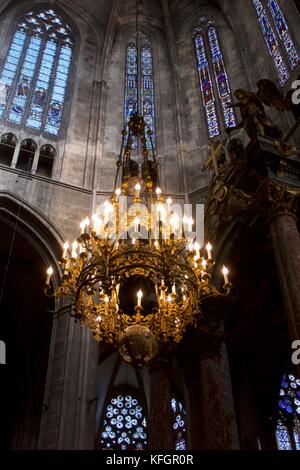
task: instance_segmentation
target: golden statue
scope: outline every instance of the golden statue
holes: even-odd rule
[[[283,131],[270,119],[266,113],[264,105],[274,108],[281,111],[291,110],[290,104],[283,96],[275,84],[271,80],[263,79],[257,82],[258,91],[255,93],[239,89],[235,90],[234,95],[239,101],[236,103],[229,103],[227,107],[239,107],[241,112],[242,120],[235,128],[244,128],[250,139],[254,139],[257,134],[273,138],[278,142],[277,146],[281,152],[287,155],[293,153],[294,147],[287,144],[283,139]]]

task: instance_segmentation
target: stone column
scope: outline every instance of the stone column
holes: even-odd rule
[[[172,394],[170,381],[168,375],[167,365],[159,361],[150,366],[150,405],[149,416],[150,450],[174,450],[174,434],[172,430],[173,423],[171,407],[171,402]]]
[[[34,157],[32,165],[31,172],[32,174],[36,174],[36,172],[38,165],[40,153],[40,150],[38,146],[35,151]]]
[[[289,212],[278,212],[270,224],[270,229],[277,267],[283,298],[285,311],[288,323],[291,339],[300,339],[300,238],[295,215]]]
[[[202,424],[205,430],[203,433],[205,438],[205,448],[219,450],[235,450],[239,449],[239,444],[233,399],[226,345],[222,342],[220,354],[212,357],[203,358],[201,361],[201,373],[200,377],[201,395],[201,403],[203,423]]]
[[[269,180],[264,184],[260,194],[259,201],[263,215],[269,223],[270,230],[278,274],[281,286],[285,312],[291,339],[291,340],[300,339],[300,236],[298,231],[296,214],[300,199],[300,189],[289,189]]]
[[[12,168],[16,168],[16,166],[19,154],[21,144],[22,143],[18,142],[15,148],[13,157],[11,162],[11,166]]]
[[[98,360],[98,345],[86,328],[78,323],[70,316],[71,306],[64,306],[54,313],[58,316],[54,321],[53,332],[49,356],[49,362],[45,389],[43,411],[40,428],[38,449],[71,450],[94,449],[96,426],[96,372]]]
[[[186,406],[188,429],[188,439],[191,450],[228,450],[239,449],[239,441],[234,406],[228,360],[226,346],[224,342],[217,341],[212,337],[206,337],[200,333],[196,334],[192,338],[194,346],[190,340],[192,349],[191,354],[187,359],[185,368],[187,390],[189,391]]]

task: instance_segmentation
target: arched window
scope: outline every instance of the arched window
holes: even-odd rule
[[[40,148],[39,155],[38,163],[37,167],[36,174],[47,177],[51,178],[54,161],[56,154],[56,152],[54,148],[50,145],[45,145]]]
[[[276,430],[276,435],[277,445],[279,450],[300,450],[300,380],[293,375],[288,375],[284,374],[282,379],[279,393],[277,425]]]
[[[231,101],[231,93],[229,81],[221,48],[216,28],[213,23],[203,18],[196,29],[194,35],[194,41],[197,63],[202,100],[207,122],[209,138],[217,137],[220,133],[220,122],[223,122],[225,128],[235,127],[236,123],[235,116],[233,109],[227,106]]]
[[[11,133],[7,133],[1,137],[0,144],[0,163],[5,165],[10,166],[12,161],[15,150],[17,143],[17,139],[15,135]]]
[[[290,34],[287,22],[277,1],[278,0],[253,0],[253,2],[268,51],[273,60],[274,65],[277,73],[280,85],[283,86],[289,77],[289,68],[292,70],[299,64],[299,55]]]
[[[35,154],[37,147],[36,143],[33,140],[29,139],[25,139],[21,144],[19,153],[17,161],[16,168],[27,172],[31,172],[32,167]]]
[[[151,46],[145,37],[141,36],[140,55],[139,59],[140,69],[140,81],[139,85],[140,95],[140,101],[139,105],[144,117],[146,123],[148,127],[152,132],[152,139],[154,147],[155,145],[155,104],[154,91],[153,68],[153,55]],[[137,92],[138,82],[137,51],[136,45],[134,41],[130,41],[127,45],[126,50],[125,77],[125,92],[124,115],[124,124],[126,125],[131,115],[137,111]],[[147,146],[149,149],[151,145],[149,138],[146,133]]]
[[[181,402],[175,398],[171,398],[171,407],[174,418],[173,428],[175,435],[175,450],[186,450],[186,440],[185,417],[185,411],[183,406]]]
[[[144,415],[143,407],[137,398],[131,395],[124,395],[120,394],[111,398],[106,408],[100,437],[102,449],[125,450],[144,450],[147,446],[147,432],[146,419]]]
[[[60,133],[73,51],[73,40],[70,28],[53,9],[27,13],[18,24],[8,51],[0,77],[0,117],[8,122],[25,128],[36,133],[42,133],[48,137],[57,138]]]

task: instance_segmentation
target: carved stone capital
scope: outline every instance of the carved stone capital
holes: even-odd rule
[[[282,185],[267,179],[257,192],[257,196],[255,200],[255,204],[256,208],[269,223],[277,216],[284,214],[290,214],[296,216],[299,205],[300,197],[300,189],[293,189],[287,186]]]
[[[215,241],[220,230],[232,222],[238,217],[242,216],[251,207],[252,201],[252,196],[247,194],[242,190],[231,185],[227,185],[220,179],[215,179],[211,187],[207,202],[205,217],[205,225],[207,238],[213,241]]]

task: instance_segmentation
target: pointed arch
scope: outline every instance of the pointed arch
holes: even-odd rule
[[[140,58],[137,57],[137,49],[135,39],[130,39],[126,45],[125,64],[125,87],[124,110],[124,125],[126,125],[131,115],[137,112],[138,88],[141,90],[139,100],[139,108],[143,115],[147,126],[152,132],[152,137],[153,145],[155,146],[156,135],[155,130],[155,105],[154,82],[153,59],[153,49],[148,39],[142,34],[140,34]],[[147,147],[152,147],[149,138],[146,134]],[[138,76],[138,71],[137,62],[138,58],[140,65],[140,79]]]
[[[287,22],[277,1],[278,0],[253,0],[253,5],[257,15],[259,23],[269,55],[272,57],[274,66],[277,74],[280,85],[282,86],[286,83],[290,76],[290,70],[294,70],[299,63],[300,59],[299,54],[290,34]]]
[[[74,53],[74,35],[71,27],[56,10],[49,8],[41,8],[36,10],[27,11],[18,22],[0,75],[0,118],[13,126],[20,127],[37,134],[42,134],[48,138],[56,139],[60,136],[65,108],[66,93],[69,86],[71,69]]]
[[[193,36],[202,100],[206,118],[209,138],[213,138],[219,135],[222,127],[229,128],[233,128],[236,124],[235,113],[228,105],[231,101],[231,92],[229,80],[216,27],[213,23],[203,16],[200,20],[194,32]]]

